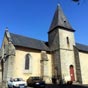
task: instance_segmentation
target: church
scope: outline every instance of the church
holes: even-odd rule
[[[8,27],[5,31],[3,39],[2,44],[0,51],[0,80],[5,82],[11,78],[19,77],[24,79],[25,80],[32,76],[41,76],[46,82],[47,83],[52,83],[52,77],[56,77],[58,79],[64,79],[64,80],[68,79],[72,81],[77,82],[81,84],[88,84],[88,46],[86,45],[80,44],[75,42],[75,40],[74,35],[75,31],[70,24],[63,11],[60,5],[58,5],[54,14],[50,27],[48,31],[48,41],[43,41],[35,39],[21,35],[9,32]]]

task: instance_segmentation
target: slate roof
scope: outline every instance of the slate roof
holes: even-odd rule
[[[29,48],[40,50],[50,51],[50,50],[48,46],[47,42],[46,42],[39,40],[27,37],[21,35],[10,33],[11,39],[12,39],[12,43],[16,46],[19,46]],[[79,51],[88,52],[88,46],[83,44],[76,43],[76,47],[77,47]],[[1,49],[0,48],[0,50],[1,50]]]
[[[40,50],[50,51],[47,45],[45,44],[46,42],[39,40],[27,37],[21,35],[10,33],[11,38],[12,42],[15,46],[18,46],[30,48]]]
[[[79,51],[88,52],[88,45],[87,45],[76,43],[76,47],[77,47]]]
[[[65,15],[62,10],[61,6],[59,5],[58,5],[53,18],[49,31],[49,32],[53,30],[57,27],[61,27],[66,28],[66,29],[71,31],[75,31],[71,26]]]

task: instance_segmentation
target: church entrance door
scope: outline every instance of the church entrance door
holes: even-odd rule
[[[70,65],[70,73],[71,81],[75,81],[74,70],[74,66],[72,65]]]

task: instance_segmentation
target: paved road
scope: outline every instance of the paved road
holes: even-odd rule
[[[82,85],[58,85],[52,84],[48,84],[48,86],[47,84],[45,88],[88,88],[88,86]],[[2,86],[0,86],[0,88],[6,88],[8,87]],[[26,87],[29,88],[34,88],[32,87]]]
[[[54,85],[51,84],[50,85],[46,85],[46,87],[44,88],[88,88],[88,86],[82,85],[56,85],[52,84]],[[29,86],[28,88],[30,88]]]
[[[88,88],[88,86],[76,85],[47,85],[46,88]]]

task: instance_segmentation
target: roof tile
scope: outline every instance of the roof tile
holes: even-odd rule
[[[48,47],[45,43],[44,41],[39,40],[27,37],[21,35],[10,33],[11,39],[12,39],[12,43],[16,46],[20,46],[30,48],[41,50],[50,51]]]
[[[76,48],[77,46],[78,50],[86,52],[88,52],[88,45],[87,45],[76,43]]]

